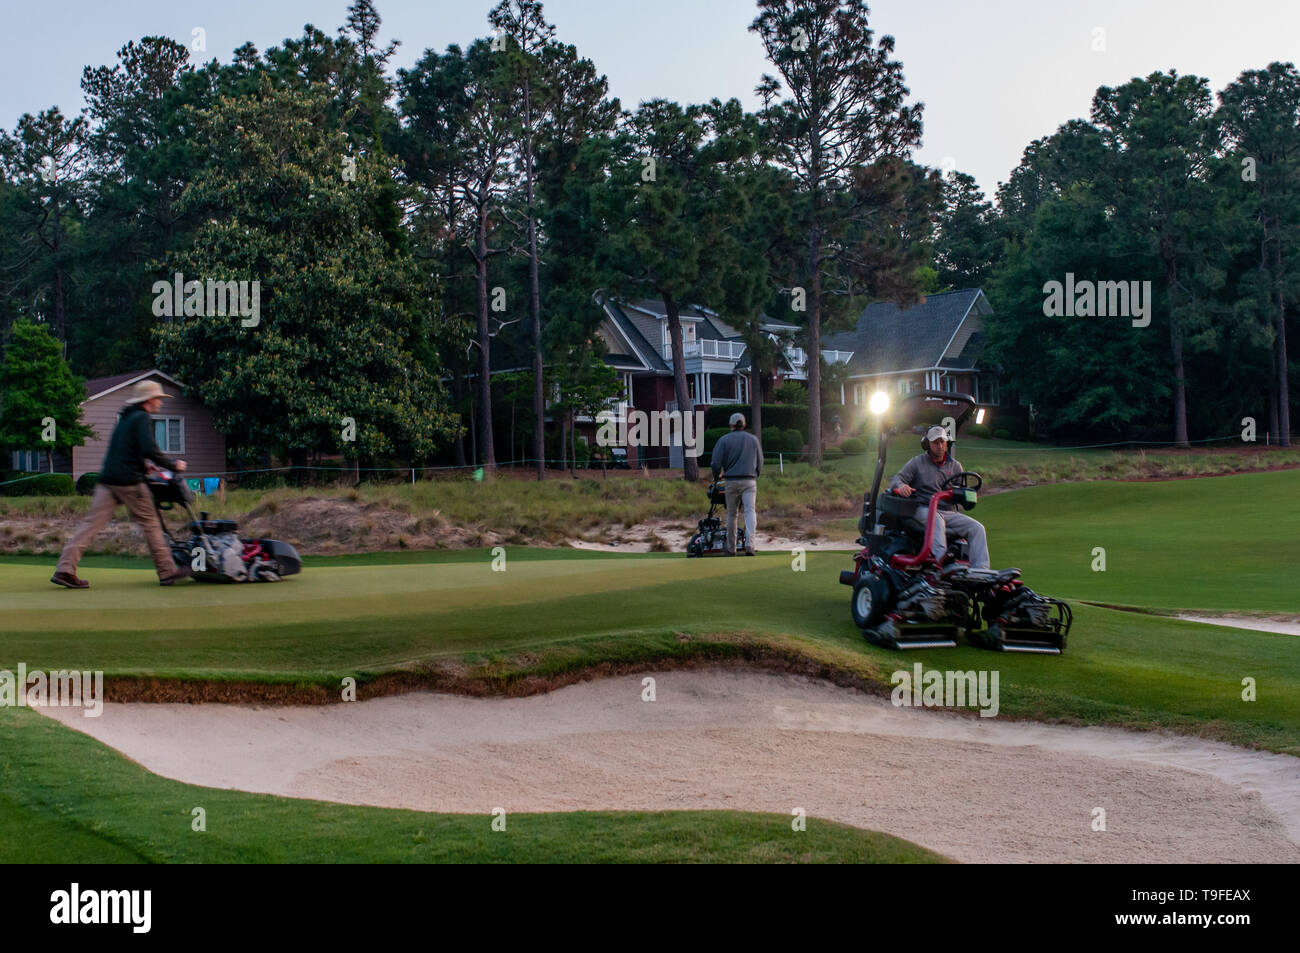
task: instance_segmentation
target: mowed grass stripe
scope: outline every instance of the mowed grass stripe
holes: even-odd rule
[[[187,627],[231,628],[243,625],[272,625],[282,622],[334,620],[370,616],[380,607],[385,615],[433,614],[486,604],[538,603],[580,595],[616,591],[631,592],[644,586],[689,579],[725,577],[745,572],[735,561],[707,560],[684,566],[678,559],[626,560],[613,555],[603,560],[519,561],[502,571],[492,571],[490,554],[480,562],[406,566],[360,567],[340,566],[316,568],[277,584],[220,585],[188,582],[159,593],[156,580],[136,570],[99,570],[91,590],[69,592],[50,585],[44,568],[28,566],[6,566],[0,596],[10,606],[0,621],[0,631],[37,630],[56,615],[60,625],[73,629],[140,629],[145,608],[171,620],[185,619]]]

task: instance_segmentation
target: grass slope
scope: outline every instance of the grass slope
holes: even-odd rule
[[[0,863],[248,863],[366,863],[763,862],[904,863],[944,862],[941,856],[895,837],[810,818],[805,832],[792,831],[789,816],[738,812],[591,812],[508,815],[506,832],[492,832],[490,815],[449,815],[358,807],[197,787],[158,777],[89,738],[29,711],[0,710]],[[204,808],[206,831],[192,831],[194,807]]]

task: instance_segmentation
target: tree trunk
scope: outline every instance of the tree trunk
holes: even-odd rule
[[[538,480],[544,479],[544,421],[545,415],[544,376],[541,329],[539,268],[534,192],[533,147],[531,132],[532,113],[531,84],[525,84],[525,116],[530,132],[525,139],[526,189],[529,253],[529,301],[532,335],[534,378],[534,407],[535,427],[534,450]]]
[[[567,440],[568,418],[567,413],[559,414],[560,418],[559,423],[560,427],[559,438],[559,468],[563,470],[567,469]]]
[[[689,397],[686,378],[684,353],[679,310],[675,296],[665,291],[662,296],[667,318],[674,374],[674,393],[678,409],[682,416],[682,435],[687,431],[686,414],[693,414],[694,407]],[[683,476],[686,481],[695,482],[699,481],[699,471],[698,458],[691,456],[686,452],[687,448],[683,446]],[[703,434],[694,434],[695,440],[702,440]]]
[[[63,353],[66,357],[67,349],[66,324],[63,275],[61,267],[57,265],[54,276],[54,311],[56,335],[63,348]]]
[[[474,399],[469,401],[470,419],[470,426],[469,430],[471,437],[471,464],[477,467],[479,464],[478,441],[478,430],[476,420],[476,409],[477,403]]]
[[[1183,352],[1183,342],[1176,309],[1170,300],[1170,331],[1173,383],[1174,437],[1176,446],[1183,448],[1189,447],[1186,407],[1186,397]],[[1167,293],[1171,298],[1176,279],[1176,269],[1172,260],[1166,257],[1166,283]]]
[[[1275,435],[1279,433],[1279,425],[1277,391],[1276,380],[1275,355],[1270,355],[1271,362],[1272,378],[1267,384],[1268,404],[1268,433]]]
[[[454,461],[456,466],[463,467],[467,465],[464,439],[465,431],[463,427],[457,430],[454,446]],[[464,396],[464,380],[460,371],[456,370],[453,374],[452,382],[453,394],[453,399],[457,408],[461,407]]]
[[[1277,341],[1276,346],[1278,423],[1279,443],[1282,447],[1290,447],[1290,420],[1287,347],[1286,342],[1286,303],[1285,286],[1281,250],[1280,235],[1274,245],[1274,261],[1276,270],[1277,290]]]
[[[808,427],[809,459],[814,469],[820,469],[822,464],[821,428],[820,365],[821,276],[820,265],[822,238],[819,225],[815,223],[810,235],[809,252],[810,285],[808,299],[807,357],[809,413]]]
[[[481,447],[481,457],[486,476],[490,476],[496,466],[493,442],[490,373],[490,336],[487,273],[488,259],[487,237],[488,219],[487,207],[485,203],[478,209],[478,224],[476,238],[476,257],[479,351],[479,378],[478,387],[479,409],[479,443]]]
[[[570,472],[576,479],[576,411],[570,411],[570,418],[569,433],[570,443]]]
[[[750,423],[751,429],[755,436],[762,440],[762,424],[763,372],[756,359],[751,357],[750,391]]]

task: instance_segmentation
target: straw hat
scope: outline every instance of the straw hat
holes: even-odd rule
[[[124,402],[128,405],[141,403],[154,398],[170,399],[170,397],[156,381],[146,380],[137,383],[133,386],[130,397]]]

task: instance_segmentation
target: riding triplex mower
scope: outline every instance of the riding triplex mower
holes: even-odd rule
[[[880,419],[877,461],[871,489],[865,494],[853,570],[841,571],[840,582],[853,588],[852,619],[871,643],[894,649],[954,647],[963,633],[971,644],[998,651],[1055,654],[1063,653],[1073,616],[1067,603],[1039,595],[1022,584],[1019,569],[977,569],[970,567],[967,540],[949,535],[942,557],[936,561],[932,548],[940,505],[948,503],[967,511],[974,509],[983,480],[978,473],[963,471],[948,478],[927,501],[881,490],[889,438],[905,426],[923,434],[924,426],[912,426],[927,400],[937,400],[954,410],[949,431],[953,436],[977,408],[971,396],[954,392],[924,390],[906,396],[890,419],[888,394],[873,394],[870,409]]]

